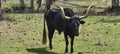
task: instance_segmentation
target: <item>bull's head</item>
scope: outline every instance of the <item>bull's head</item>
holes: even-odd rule
[[[96,5],[92,5],[88,7],[85,15],[84,16],[80,16],[79,19],[83,19],[88,17],[90,11],[90,7],[91,8]],[[65,16],[65,14],[63,8],[59,6],[60,10],[61,8],[62,14],[62,18],[65,19],[70,19],[72,17]]]
[[[69,21],[68,25],[70,29],[71,30],[73,35],[78,36],[79,35],[79,31],[77,30],[79,30],[79,26],[80,24],[84,24],[86,22],[80,19],[82,19],[87,18],[89,14],[90,10],[90,8],[94,6],[94,5],[91,6],[89,6],[87,10],[85,15],[83,16],[76,17],[76,16],[71,17],[65,16],[65,14],[63,8],[59,6],[61,10],[62,14],[61,12],[62,17],[64,20],[68,20]]]

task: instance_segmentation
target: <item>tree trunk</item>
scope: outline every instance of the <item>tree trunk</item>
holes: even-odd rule
[[[119,0],[112,0],[112,8],[120,7],[119,6]]]
[[[46,10],[50,9],[51,7],[51,6],[55,0],[46,0]]]
[[[2,1],[0,0],[0,11],[1,9]]]
[[[24,0],[20,0],[20,7],[22,11],[25,7],[25,5]]]
[[[69,0],[65,0],[63,1],[67,1]]]
[[[31,0],[30,3],[30,8],[33,9],[34,9],[34,0]]]
[[[2,1],[0,0],[0,15],[2,15],[2,9],[1,11]]]
[[[2,12],[1,8],[2,4],[2,1],[0,0],[0,21],[3,21],[4,19],[4,17],[2,17]]]
[[[112,0],[112,8],[110,8],[110,12],[113,12],[117,14],[115,15],[119,15],[120,13],[119,0]]]
[[[37,8],[38,10],[41,6],[42,2],[42,0],[38,0],[37,2],[38,6]]]
[[[117,6],[119,6],[119,0],[117,0]]]

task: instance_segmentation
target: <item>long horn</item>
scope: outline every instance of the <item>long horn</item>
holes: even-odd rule
[[[58,7],[60,8],[62,13],[60,14],[62,14],[62,18],[65,19],[70,19],[70,17],[66,16],[65,15],[64,9],[60,6]]]
[[[96,5],[92,5],[88,7],[85,15],[83,16],[78,17],[81,19],[87,18],[90,12],[90,8],[91,8]]]

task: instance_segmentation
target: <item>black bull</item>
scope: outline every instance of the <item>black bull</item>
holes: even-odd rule
[[[74,43],[74,37],[79,35],[79,26],[80,24],[84,24],[85,22],[80,19],[82,19],[87,17],[90,11],[90,8],[93,6],[89,6],[85,15],[80,17],[78,17],[74,16],[74,12],[70,9],[68,8],[64,8],[64,10],[61,6],[60,9],[52,9],[45,12],[44,17],[44,24],[43,37],[43,41],[42,39],[44,45],[46,42],[46,33],[45,29],[46,31],[45,26],[45,21],[46,19],[48,31],[49,45],[51,51],[53,47],[52,46],[52,40],[55,29],[59,32],[59,34],[63,31],[64,32],[64,36],[66,45],[65,53],[68,53],[68,43],[69,45],[68,37],[72,38],[71,39],[71,53],[74,53],[73,45]]]

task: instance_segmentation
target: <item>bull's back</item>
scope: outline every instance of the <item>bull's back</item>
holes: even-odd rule
[[[61,13],[60,9],[50,9],[52,10],[47,10],[44,15],[44,18],[47,19],[51,19],[56,18],[57,15],[57,18],[61,18]],[[68,8],[64,8],[65,15],[70,17],[74,16],[74,13],[72,9]]]
[[[47,25],[53,28],[53,29],[57,29],[58,31],[62,31],[63,29],[62,30],[62,25],[63,21],[61,15],[61,11],[58,9],[53,9],[46,11],[44,15],[45,20],[46,18]]]
[[[53,27],[53,28],[58,30],[59,32],[63,31],[63,27],[64,19],[63,21],[60,9],[53,9],[46,11],[44,15],[44,17],[46,20],[48,26]],[[74,16],[74,11],[73,13],[72,9],[66,8],[64,8],[65,15],[70,17]]]

